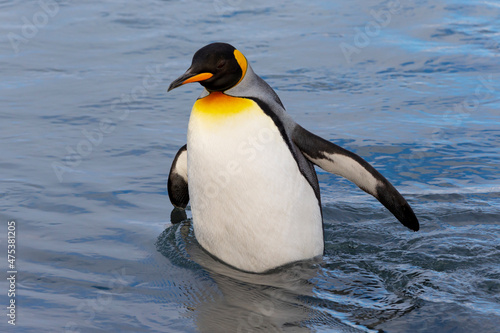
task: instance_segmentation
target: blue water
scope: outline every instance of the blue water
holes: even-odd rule
[[[500,323],[500,6],[497,1],[308,1],[284,2],[227,0],[193,1],[16,1],[0,1],[0,217],[4,230],[0,242],[2,269],[7,276],[7,221],[16,220],[16,328],[7,323],[8,281],[0,279],[0,331],[46,332],[496,332]],[[189,111],[201,88],[193,83],[167,94],[168,84],[186,70],[195,51],[213,40],[229,42],[246,54],[254,69],[276,90],[290,114],[305,128],[364,157],[386,176],[410,202],[421,222],[421,231],[411,233],[374,199],[343,179],[318,170],[322,190],[326,251],[321,260],[298,263],[265,275],[245,274],[226,267],[205,253],[194,239],[190,219],[172,225],[165,183],[174,153],[185,143]]]

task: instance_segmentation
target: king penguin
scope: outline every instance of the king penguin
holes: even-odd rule
[[[288,263],[322,256],[324,249],[323,228],[320,190],[314,165],[350,180],[363,190],[376,198],[405,226],[415,231],[419,230],[419,223],[411,207],[390,182],[361,157],[311,133],[299,125],[285,112],[285,108],[274,90],[255,73],[244,55],[231,45],[224,43],[212,43],[195,52],[190,68],[169,86],[168,91],[188,83],[198,82],[205,88],[192,107],[188,128],[187,144],[180,148],[173,161],[168,178],[168,193],[173,206],[184,209],[190,201],[195,236],[201,246],[211,254],[227,264],[247,272],[261,273]]]

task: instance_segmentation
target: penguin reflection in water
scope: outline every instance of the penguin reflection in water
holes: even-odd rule
[[[254,73],[245,56],[231,45],[224,43],[212,43],[197,51],[188,70],[170,85],[169,91],[187,83],[198,82],[205,88],[193,106],[188,126],[187,143],[176,154],[169,174],[168,189],[170,200],[175,207],[185,208],[190,200],[195,237],[204,249],[229,265],[248,272],[264,272],[285,264],[321,256],[324,248],[320,191],[314,165],[350,180],[363,190],[376,198],[405,226],[415,231],[419,230],[419,223],[409,204],[390,182],[361,157],[309,132],[296,123],[287,113],[277,94],[266,82]]]

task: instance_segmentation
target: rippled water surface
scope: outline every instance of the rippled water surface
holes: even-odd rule
[[[53,332],[496,332],[500,324],[500,5],[495,1],[310,1],[282,2],[229,0],[191,1],[39,1],[0,1],[0,219],[4,228],[0,241],[2,270],[7,274],[7,221],[16,220],[16,305],[16,328],[7,323],[8,283],[0,279],[0,331]],[[410,202],[421,222],[421,231],[414,233],[401,226],[381,204],[344,179],[318,170],[322,191],[326,249],[322,259],[293,264],[264,275],[247,274],[229,268],[208,255],[195,241],[190,219],[170,215],[172,210],[166,191],[166,181],[173,155],[185,143],[190,107],[202,88],[195,83],[166,94],[167,85],[187,69],[194,51],[212,41],[230,42],[245,54],[255,70],[277,91],[291,116],[304,127],[364,157],[386,176]]]

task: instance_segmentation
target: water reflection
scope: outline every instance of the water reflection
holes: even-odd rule
[[[165,229],[159,236],[156,244],[157,250],[174,263],[181,266],[197,269],[201,266],[215,283],[216,287],[211,290],[201,292],[193,290],[196,295],[189,296],[190,303],[184,305],[193,311],[193,320],[201,332],[311,332],[310,326],[324,326],[341,332],[358,330],[354,324],[345,323],[317,309],[311,300],[316,299],[314,281],[321,269],[321,260],[313,260],[294,263],[265,274],[253,274],[236,270],[219,261],[204,250],[195,239],[189,219]],[[198,266],[193,268],[193,261]]]

